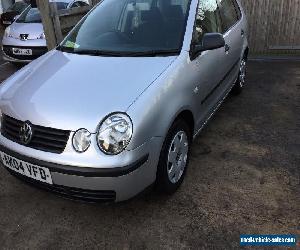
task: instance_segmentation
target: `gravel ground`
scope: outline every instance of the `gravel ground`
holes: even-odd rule
[[[299,233],[300,219],[300,84],[300,62],[276,61],[269,62],[252,60],[249,64],[248,77],[248,84],[242,94],[237,97],[230,96],[194,143],[191,162],[183,185],[175,195],[168,197],[152,193],[118,204],[88,204],[65,200],[53,194],[31,187],[8,174],[6,170],[0,167],[0,249],[141,249],[239,249],[239,235],[255,233],[264,234]],[[17,69],[8,64],[0,66],[0,82]]]

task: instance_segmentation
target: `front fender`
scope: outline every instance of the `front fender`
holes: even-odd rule
[[[192,91],[189,85],[184,82],[185,77],[183,73],[187,63],[188,52],[184,52],[173,63],[136,101],[128,108],[127,112],[133,122],[133,138],[128,146],[128,150],[131,150],[139,146],[154,137],[166,137],[167,132],[179,113],[184,110],[190,110],[193,114],[193,110],[196,104],[192,103],[193,98],[191,98]]]

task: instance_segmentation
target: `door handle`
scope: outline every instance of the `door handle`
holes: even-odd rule
[[[230,46],[227,44],[225,44],[225,52],[228,53],[230,49]]]

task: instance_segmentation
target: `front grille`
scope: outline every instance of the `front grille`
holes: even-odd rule
[[[13,58],[20,60],[32,60],[36,59],[47,52],[47,47],[27,47],[13,46],[9,46],[3,45],[3,50],[6,55]],[[15,55],[14,56],[12,48],[30,49],[32,49],[32,55]]]
[[[31,141],[25,146],[46,152],[50,152],[59,154],[63,152],[65,148],[70,135],[70,131],[51,128],[34,125],[32,125],[32,132],[33,132]],[[2,115],[2,119],[1,134],[8,139],[20,144],[22,144],[20,139],[20,135],[19,135],[21,127],[25,122],[18,120],[6,115]]]
[[[71,187],[68,187],[54,184],[52,185],[38,181],[35,180],[22,175],[13,171],[9,169],[7,169],[11,174],[24,181],[34,186],[54,193],[64,198],[80,201],[91,202],[114,202],[116,199],[116,192],[112,190],[88,190]]]

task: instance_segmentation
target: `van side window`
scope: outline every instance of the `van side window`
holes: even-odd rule
[[[221,16],[223,29],[223,33],[224,33],[230,29],[238,20],[239,19],[234,5],[232,0],[218,0],[219,7]]]
[[[204,34],[209,33],[217,32],[218,33],[222,32],[221,25],[220,14],[219,16],[218,6],[216,0],[200,0],[198,6],[196,17],[195,30],[194,29],[193,39],[193,43],[198,45],[201,41]]]

